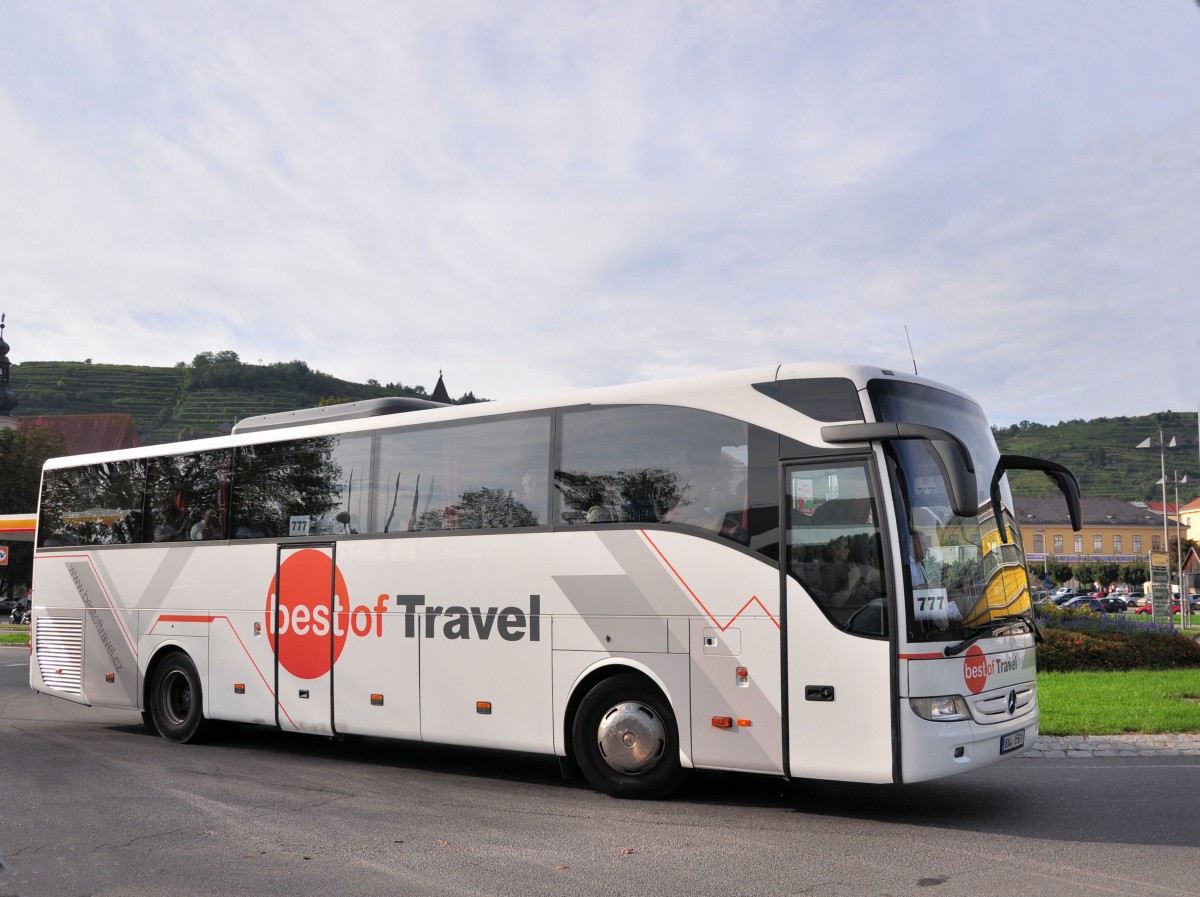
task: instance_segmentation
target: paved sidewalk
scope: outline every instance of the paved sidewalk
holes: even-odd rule
[[[1161,734],[1155,735],[1061,736],[1039,736],[1032,747],[1023,753],[1021,757],[1070,758],[1183,756],[1200,756],[1200,734]]]

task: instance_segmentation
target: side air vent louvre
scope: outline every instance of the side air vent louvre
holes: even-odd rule
[[[35,634],[35,644],[39,668],[43,682],[48,687],[67,694],[78,695],[82,694],[82,666],[83,620],[75,618],[57,618],[50,616],[41,616],[36,619]]]

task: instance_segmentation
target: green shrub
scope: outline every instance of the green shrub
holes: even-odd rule
[[[1039,609],[1039,621],[1046,641],[1038,646],[1038,669],[1048,672],[1151,670],[1200,667],[1200,645],[1180,633],[1172,625],[1138,621],[1124,614],[1096,614],[1088,610]]]

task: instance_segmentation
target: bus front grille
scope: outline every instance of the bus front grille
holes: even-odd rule
[[[50,616],[39,616],[35,625],[35,646],[39,670],[44,684],[48,687],[67,694],[80,695],[82,691],[82,660],[83,620],[76,618],[58,618]]]

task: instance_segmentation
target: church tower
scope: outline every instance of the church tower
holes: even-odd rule
[[[451,404],[452,402],[447,389],[444,383],[442,371],[440,369],[437,383],[433,392],[430,398],[432,401],[446,404]]]
[[[4,324],[6,314],[0,314],[0,429],[13,429],[17,427],[17,419],[13,412],[19,403],[17,396],[10,388],[11,363],[8,357],[10,347],[3,337]]]

